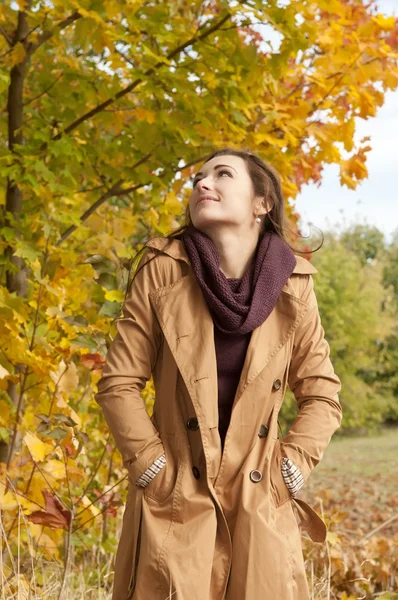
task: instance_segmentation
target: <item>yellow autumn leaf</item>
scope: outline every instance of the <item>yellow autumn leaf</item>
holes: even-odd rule
[[[101,232],[103,230],[104,226],[104,222],[103,217],[94,213],[94,214],[90,216],[90,219],[88,225],[90,229],[97,232]]]
[[[170,61],[166,56],[157,54],[152,51],[148,46],[142,43],[141,46],[144,52],[153,58],[158,62],[162,62],[168,65],[171,65]]]
[[[160,212],[163,212],[168,215],[178,215],[181,213],[182,205],[180,201],[176,197],[173,193],[169,193],[164,203]]]
[[[273,146],[281,147],[285,146],[286,143],[284,139],[280,139],[268,133],[260,133],[256,135],[255,136],[255,143],[258,145],[263,144],[261,143],[266,142],[269,144]]]
[[[120,8],[117,3],[116,3],[112,0],[108,1],[106,0],[104,3],[104,7],[106,12],[109,19],[113,19],[120,11]]]
[[[38,438],[36,434],[27,431],[23,439],[28,448],[30,453],[35,461],[39,462],[43,460],[49,453],[53,451],[53,446],[50,444],[44,442]]]
[[[281,181],[281,184],[284,196],[287,198],[295,198],[298,192],[298,189],[296,184],[292,182],[285,179]]]
[[[86,508],[79,514],[77,518],[81,526],[85,525],[89,522],[90,524],[94,521],[93,516],[96,516],[101,513],[100,509],[93,505],[87,496],[82,497],[82,503]]]
[[[21,493],[15,494],[12,489],[5,493],[5,484],[2,482],[0,482],[0,508],[4,510],[14,510],[20,506],[25,509],[29,512],[31,512],[37,509],[37,504],[36,504],[27,498],[22,495]]]
[[[65,478],[66,474],[65,469],[65,464],[59,460],[53,459],[47,461],[42,468],[44,471],[56,479],[61,479]]]
[[[5,492],[5,487],[4,483],[0,482],[0,507],[2,510],[9,511],[14,509],[18,507],[18,502],[15,495],[12,491]]]
[[[121,290],[107,290],[105,294],[105,299],[112,302],[122,302],[124,298],[124,292]]]
[[[154,111],[147,109],[139,107],[140,108],[135,109],[134,113],[137,118],[141,121],[146,121],[151,124],[155,122],[156,120],[156,114]]]
[[[356,189],[357,185],[357,182],[346,174],[345,173],[341,173],[340,176],[340,181],[341,185],[345,184],[348,188],[352,189]]]
[[[43,486],[47,485],[44,479],[42,474],[37,471],[35,471],[31,479],[29,490],[29,497],[31,501],[36,503],[42,506],[44,506],[43,500],[43,496],[42,492]],[[38,509],[38,507],[36,504],[35,508],[32,508],[32,511]]]
[[[51,560],[57,559],[59,555],[58,545],[56,541],[52,539],[49,535],[43,533],[43,529],[42,525],[38,525],[30,522],[30,527],[35,539],[32,547],[34,555],[43,556]]]
[[[395,20],[394,16],[388,17],[383,16],[385,15],[379,14],[375,16],[372,19],[382,30],[389,31],[393,30],[395,26]]]
[[[339,0],[319,0],[319,8],[328,12],[329,13],[333,13],[342,16],[344,15],[344,9],[345,11],[344,4]]]
[[[106,24],[101,17],[96,11],[92,10],[88,10],[84,9],[79,3],[79,5],[78,9],[80,14],[84,17],[88,19],[91,19],[97,23],[101,25],[105,26]]]
[[[70,414],[71,418],[76,422],[78,427],[80,428],[81,426],[81,419],[79,415],[70,407],[69,406]]]
[[[58,391],[63,392],[67,394],[71,393],[76,390],[79,382],[78,377],[76,365],[71,361],[67,366],[62,358],[59,364],[58,369],[50,374],[52,381],[57,385]]]

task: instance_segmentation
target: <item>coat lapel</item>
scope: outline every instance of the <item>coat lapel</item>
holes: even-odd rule
[[[258,327],[253,331],[247,351],[246,357],[236,395],[235,402],[237,402],[239,398],[246,388],[267,365],[272,358],[287,342],[297,327],[299,323],[308,309],[307,305],[299,299],[282,290],[277,302],[274,308],[266,320]]]
[[[152,305],[160,323],[163,333],[190,394],[199,419],[203,426],[210,427],[218,427],[218,393],[217,370],[214,336],[214,327],[212,318],[199,285],[196,280],[194,273],[190,273],[173,284],[157,290],[151,294]],[[246,388],[265,367],[271,359],[286,343],[296,328],[308,308],[300,299],[282,290],[276,305],[270,315],[260,326],[253,330],[235,399],[235,404]],[[200,386],[200,403],[198,398]]]
[[[152,304],[162,329],[163,333],[190,394],[199,420],[208,427],[218,426],[217,393],[217,370],[213,328],[213,322],[203,296],[192,272],[180,279],[171,286],[159,289],[151,295]],[[196,399],[196,390],[198,380],[205,384],[206,389],[199,405]]]

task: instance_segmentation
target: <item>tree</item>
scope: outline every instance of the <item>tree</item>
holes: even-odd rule
[[[366,264],[370,261],[380,258],[385,249],[385,241],[383,233],[376,227],[365,224],[355,224],[343,232],[340,238],[340,240],[347,250],[352,251],[359,258],[362,265]]]
[[[322,323],[330,349],[333,366],[342,383],[340,398],[343,410],[343,420],[339,433],[369,431],[397,415],[396,400],[397,379],[395,374],[397,349],[396,335],[397,309],[390,286],[386,284],[383,276],[386,266],[386,243],[381,232],[374,228],[363,225],[349,228],[338,235],[329,232],[325,237],[325,243],[321,251],[314,253],[312,261],[319,271],[315,276],[315,286]],[[293,395],[289,392],[281,414],[283,426],[287,429],[298,411]],[[369,253],[374,257],[371,261]]]
[[[310,181],[320,182],[324,163],[340,163],[341,183],[353,187],[366,175],[366,153],[371,149],[367,140],[354,144],[355,118],[374,116],[386,90],[397,88],[396,59],[397,20],[378,14],[371,3],[365,5],[355,0],[292,0],[281,7],[276,0],[241,2],[212,1],[140,2],[132,0],[56,0],[44,3],[37,0],[20,0],[0,6],[0,89],[8,120],[0,125],[0,174],[4,195],[0,242],[4,257],[0,269],[0,415],[0,461],[6,464],[5,490],[12,483],[21,496],[24,511],[46,510],[39,489],[43,485],[67,505],[71,518],[59,517],[71,536],[79,507],[85,506],[78,523],[93,535],[98,531],[84,524],[96,516],[94,488],[117,482],[122,473],[93,400],[113,316],[118,312],[125,282],[124,268],[133,248],[139,249],[148,236],[165,234],[178,225],[189,195],[189,179],[193,170],[212,150],[227,143],[255,149],[280,171],[293,231],[298,224],[293,201],[301,186]],[[281,36],[280,48],[274,49],[255,29],[260,22]],[[5,524],[9,539],[14,540],[14,514],[9,505]],[[62,528],[47,531],[56,549],[61,546]],[[143,399],[153,402],[150,384]],[[115,510],[110,495],[105,510]],[[73,479],[73,494],[67,484]]]

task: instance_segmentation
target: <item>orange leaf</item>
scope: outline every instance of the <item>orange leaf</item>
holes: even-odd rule
[[[87,368],[91,370],[98,370],[102,369],[106,361],[100,354],[96,353],[95,354],[87,353],[88,354],[81,355],[80,359],[82,364]]]
[[[53,528],[59,528],[68,529],[71,518],[71,512],[65,509],[56,496],[47,490],[41,490],[45,500],[46,511],[35,511],[27,516],[28,520],[34,523],[44,525]]]

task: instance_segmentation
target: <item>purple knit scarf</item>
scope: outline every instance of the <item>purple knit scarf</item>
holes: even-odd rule
[[[197,279],[213,317],[214,323],[221,332],[235,334],[245,334],[253,330],[265,321],[274,308],[282,289],[293,271],[296,264],[296,258],[289,246],[275,232],[267,231],[260,237],[253,259],[243,277],[235,279],[227,279],[220,269],[220,258],[218,250],[211,238],[191,224],[179,237],[183,242]]]

